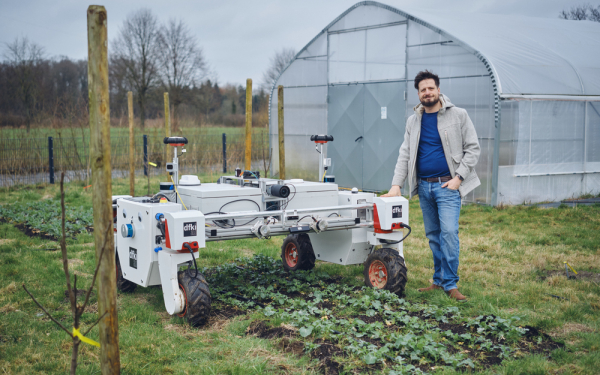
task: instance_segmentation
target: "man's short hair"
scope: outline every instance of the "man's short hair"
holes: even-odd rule
[[[416,76],[414,81],[414,85],[415,89],[419,90],[419,83],[424,80],[427,79],[433,79],[435,83],[436,87],[439,87],[439,76],[427,70],[423,70],[425,71],[420,71]]]

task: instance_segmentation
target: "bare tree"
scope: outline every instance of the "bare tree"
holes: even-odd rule
[[[188,27],[180,19],[179,21],[172,19],[166,25],[162,27],[159,38],[160,53],[161,81],[168,91],[173,109],[173,116],[176,116],[178,106],[183,102],[183,91],[194,86],[198,86],[208,73],[207,63],[204,57],[203,52],[196,39],[191,33]]]
[[[267,70],[263,74],[263,78],[262,87],[266,92],[270,92],[273,85],[281,73],[286,67],[289,63],[295,57],[296,53],[295,49],[291,48],[283,48],[279,51],[276,51],[275,55],[270,59],[270,64]]]
[[[44,51],[42,47],[32,42],[26,37],[21,38],[17,37],[14,42],[6,44],[7,49],[5,53],[5,57],[8,62],[14,69],[17,86],[16,94],[25,109],[27,132],[29,132],[32,118],[36,107],[37,92],[39,88],[36,77],[38,68],[44,57]]]
[[[595,8],[590,3],[586,3],[581,5],[571,7],[570,10],[564,10],[559,13],[559,18],[569,20],[589,20],[595,22],[600,22],[600,5]]]
[[[141,126],[144,127],[146,115],[146,105],[149,92],[158,82],[158,73],[156,61],[159,31],[157,19],[149,9],[143,8],[129,15],[124,22],[117,38],[113,44],[113,55],[111,59],[112,75],[118,74],[135,94],[140,111]]]
[[[73,285],[71,285],[71,278],[69,270],[69,263],[67,253],[65,230],[64,171],[61,174],[60,186],[61,200],[61,233],[60,246],[62,258],[63,268],[66,280],[67,291],[66,293],[69,299],[73,323],[73,329],[72,331],[67,328],[59,321],[54,318],[48,311],[33,295],[23,283],[22,286],[32,299],[54,323],[64,330],[68,335],[72,337],[72,351],[70,373],[72,375],[76,374],[79,346],[81,342],[85,342],[91,345],[100,346],[98,343],[85,337],[109,312],[104,312],[82,335],[80,332],[81,318],[90,300],[90,296],[93,290],[98,274],[102,256],[100,257],[95,269],[91,284],[87,290],[77,289],[77,275],[73,275]],[[78,304],[77,298],[80,294],[84,294],[85,298],[83,304]],[[101,256],[105,252],[106,246],[102,245]]]

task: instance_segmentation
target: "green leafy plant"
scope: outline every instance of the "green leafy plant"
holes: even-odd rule
[[[441,362],[456,369],[474,369],[477,365],[477,361],[467,356],[463,349],[499,353],[502,358],[509,358],[515,351],[508,345],[497,345],[489,337],[499,340],[509,338],[514,341],[521,337],[527,330],[517,325],[518,317],[505,319],[492,316],[482,316],[463,320],[457,307],[443,307],[409,302],[388,291],[364,287],[358,288],[334,282],[327,273],[320,271],[302,271],[290,273],[284,271],[279,260],[261,254],[249,259],[241,258],[232,263],[204,270],[215,297],[223,303],[232,304],[242,309],[260,309],[265,317],[297,327],[299,336],[306,339],[310,337],[328,339],[338,343],[348,354],[360,359],[366,366],[386,361],[391,362],[394,366],[391,373],[419,373],[418,366]],[[465,324],[467,328],[472,328],[471,332],[456,334],[449,330],[443,331],[437,326],[443,323]],[[316,344],[305,343],[305,351],[314,350]]]
[[[0,206],[0,218],[5,221],[14,224],[23,226],[28,229],[34,234],[44,235],[56,239],[60,237],[61,217],[60,200],[46,200],[36,202],[18,203],[8,205]],[[67,206],[65,214],[65,231],[67,237],[74,237],[79,234],[91,231],[93,226],[93,210],[79,207],[71,207]]]

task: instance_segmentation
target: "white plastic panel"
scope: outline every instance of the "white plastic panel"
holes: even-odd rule
[[[455,43],[445,43],[411,47],[408,48],[408,78],[414,78],[418,72],[426,69],[432,71],[440,77],[449,77],[472,76],[488,74],[486,67],[475,55]]]
[[[517,204],[532,202],[553,201],[580,196],[587,193],[597,194],[600,190],[600,186],[594,184],[598,179],[598,174],[589,172],[600,172],[600,162],[597,149],[600,137],[600,118],[593,109],[597,103],[568,101],[507,100],[502,102],[502,117],[498,197],[498,203]]]
[[[319,154],[315,149],[315,143],[310,141],[309,136],[299,135],[290,135],[286,134],[285,141],[286,179],[298,178],[310,181],[318,181]],[[279,171],[278,135],[271,135],[271,144],[275,146],[272,151],[272,156],[271,167],[272,175],[278,175]]]
[[[448,40],[440,34],[434,31],[429,28],[409,20],[408,23],[408,46],[411,46],[427,44],[440,42]]]
[[[512,100],[503,100],[501,103],[501,115],[500,138],[499,161],[499,166],[508,166],[516,164],[517,156],[517,148],[519,140],[518,122],[519,116],[519,102]]]
[[[587,126],[585,136],[587,144],[586,147],[586,153],[587,155],[586,162],[600,162],[600,102],[587,102]]]
[[[299,54],[299,58],[311,57],[320,56],[327,56],[327,32],[322,33],[306,47],[306,49]]]
[[[334,34],[329,34],[329,83],[365,81],[365,50],[366,30]]]
[[[329,34],[329,83],[354,82],[403,79],[405,75],[405,66],[406,24],[397,25],[349,32]]]
[[[284,88],[284,113],[285,135],[305,135],[322,134],[326,131],[327,109],[327,86],[316,87]],[[278,134],[277,120],[271,130],[271,134]],[[277,112],[275,109],[275,121],[277,118]]]
[[[406,35],[406,24],[382,28],[372,29],[366,30],[366,63],[365,80],[375,80],[398,79],[405,77],[405,63],[406,55],[405,51]]]
[[[325,56],[320,57],[311,57],[294,60],[288,68],[283,73],[275,86],[283,85],[284,87],[291,86],[324,85],[327,83],[327,60]]]
[[[396,22],[404,21],[407,19],[402,16],[389,10],[380,7],[367,5],[368,6],[360,6],[352,10],[329,28],[329,31],[335,31],[385,24]]]

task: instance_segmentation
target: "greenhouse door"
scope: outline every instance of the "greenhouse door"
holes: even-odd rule
[[[334,136],[334,142],[328,144],[328,155],[332,160],[332,171],[339,186],[349,188],[354,187],[370,191],[386,190],[390,188],[399,148],[403,140],[405,125],[405,104],[404,95],[406,82],[390,82],[388,83],[372,83],[330,86],[328,105],[328,132]]]

